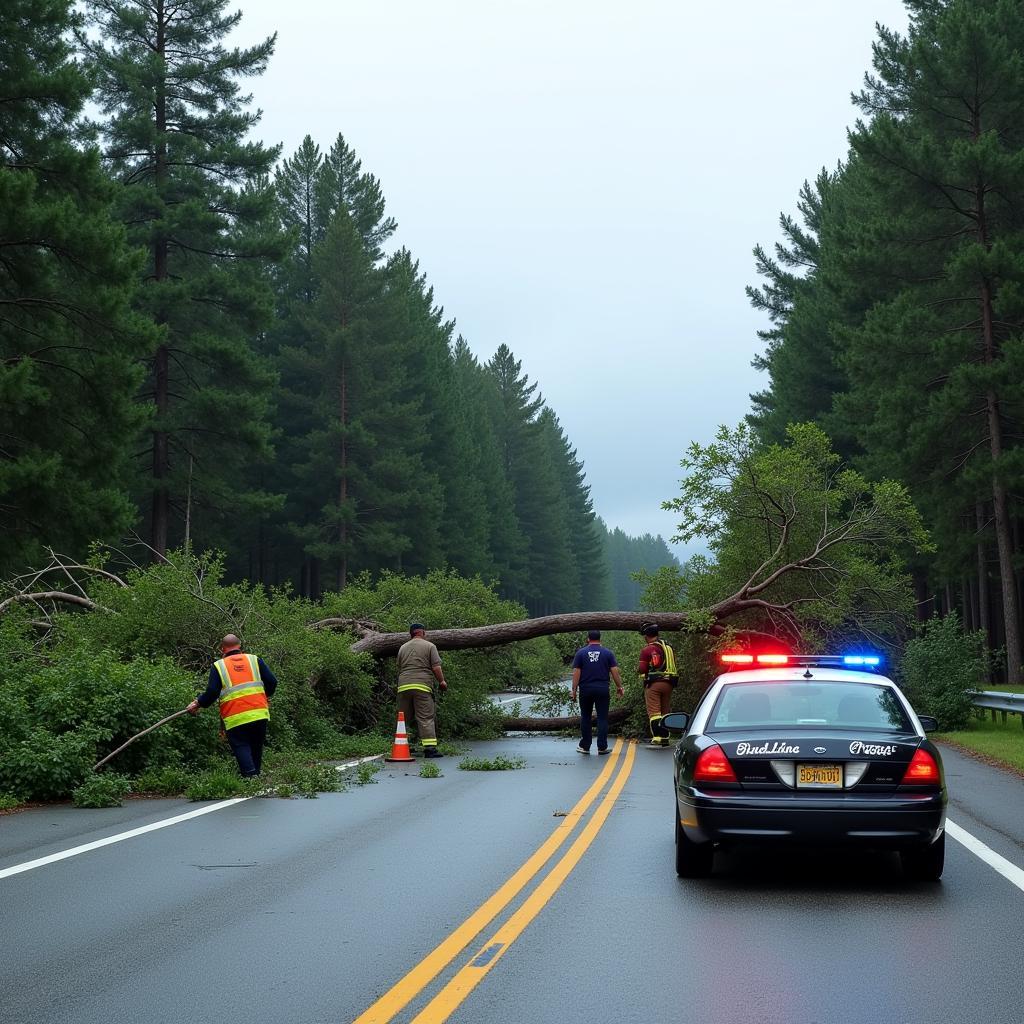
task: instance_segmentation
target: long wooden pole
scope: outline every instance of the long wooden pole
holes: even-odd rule
[[[136,740],[163,725],[187,713],[189,708],[184,708],[162,719],[153,725],[136,734],[115,750],[100,761],[93,767],[95,772]]]

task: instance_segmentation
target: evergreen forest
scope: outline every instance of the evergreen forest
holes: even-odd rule
[[[1003,680],[1021,682],[1021,617],[1024,574],[1024,9],[1015,0],[905,0],[911,23],[905,36],[881,27],[873,51],[873,67],[853,101],[859,116],[849,134],[849,153],[837,167],[823,169],[799,190],[795,212],[780,217],[782,242],[754,250],[759,280],[747,292],[768,321],[758,362],[767,384],[754,398],[749,423],[763,444],[779,443],[792,422],[814,422],[829,435],[841,457],[873,479],[892,478],[905,484],[932,538],[928,550],[907,554],[918,618],[952,614],[1001,654],[996,667]]]
[[[366,574],[421,575],[442,566],[487,581],[531,613],[636,606],[632,573],[675,561],[661,538],[632,538],[597,521],[579,452],[508,344],[481,361],[435,299],[427,277],[388,214],[382,185],[343,137],[304,140],[293,154],[257,141],[259,116],[247,88],[273,58],[274,38],[240,49],[228,42],[241,17],[222,0],[189,0],[181,4],[13,0],[0,11],[0,236],[4,241],[0,289],[0,577],[9,578],[46,563],[52,550],[82,561],[95,543],[130,549],[134,563],[158,561],[175,549],[225,552],[225,576],[317,599]]]

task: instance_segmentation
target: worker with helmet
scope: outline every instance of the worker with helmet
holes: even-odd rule
[[[659,626],[650,621],[641,627],[641,632],[647,642],[640,654],[638,673],[643,678],[645,699],[651,735],[651,747],[668,747],[669,735],[661,721],[670,710],[672,692],[678,681],[674,653],[671,647],[659,637]]]

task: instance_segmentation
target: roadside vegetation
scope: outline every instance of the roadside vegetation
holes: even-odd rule
[[[1024,729],[1019,715],[1009,715],[1004,723],[1000,717],[993,721],[986,710],[984,717],[972,717],[963,729],[937,734],[933,737],[1008,767],[1024,775]]]
[[[358,635],[343,628],[313,627],[320,620],[372,620],[385,630],[402,631],[417,617],[437,627],[477,625],[525,617],[523,606],[499,598],[491,586],[440,570],[421,577],[357,578],[342,592],[315,602],[243,583],[225,583],[220,558],[172,553],[164,564],[122,570],[100,553],[87,565],[71,570],[88,609],[63,604],[44,610],[36,604],[12,604],[0,616],[0,792],[19,802],[75,798],[82,806],[111,801],[128,785],[132,791],[215,799],[242,794],[228,746],[219,736],[217,709],[181,717],[132,744],[96,777],[91,766],[135,733],[187,704],[204,685],[220,637],[229,631],[242,635],[246,648],[262,655],[281,682],[272,704],[264,787],[281,784],[302,795],[337,787],[336,773],[319,762],[387,753],[393,740],[396,702],[394,660],[354,654],[349,648]],[[445,653],[448,692],[439,703],[439,728],[448,739],[494,737],[501,733],[501,716],[488,697],[508,682],[557,678],[563,672],[562,647],[570,640],[542,638],[503,648]]]

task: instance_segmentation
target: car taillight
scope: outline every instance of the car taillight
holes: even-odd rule
[[[716,744],[703,750],[698,757],[694,770],[693,782],[727,782],[736,783],[737,779],[733,769],[721,747]]]
[[[901,784],[939,784],[940,778],[939,768],[933,756],[925,750],[917,748],[907,768]]]

